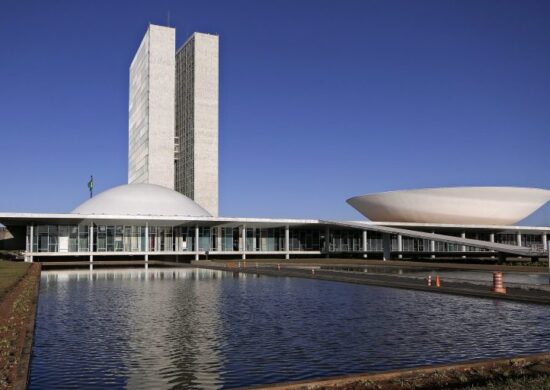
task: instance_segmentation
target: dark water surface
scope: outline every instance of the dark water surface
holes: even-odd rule
[[[360,272],[374,274],[385,274],[396,275],[404,277],[420,277],[424,278],[430,275],[434,277],[437,275],[447,280],[456,281],[484,282],[491,286],[493,278],[493,271],[468,270],[435,269],[427,267],[423,268],[415,267],[377,266],[325,266],[321,268],[327,269]],[[548,286],[549,282],[549,272],[513,272],[505,271],[503,274],[504,285],[537,285]],[[546,269],[541,270],[546,271]]]
[[[463,360],[524,354],[550,350],[550,309],[546,306],[515,303],[306,279],[261,277],[243,274],[237,277],[227,272],[187,269],[165,270],[152,269],[147,272],[140,270],[77,272],[43,272],[31,366],[30,389],[59,388],[214,388],[243,386]]]

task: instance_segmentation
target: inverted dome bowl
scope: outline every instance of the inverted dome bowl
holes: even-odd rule
[[[90,215],[131,215],[176,216],[208,217],[211,216],[208,212],[191,199],[173,190],[158,185],[148,184],[128,184],[115,187],[105,191],[97,195],[86,201],[72,211],[72,213]]]
[[[525,218],[550,200],[550,191],[536,188],[506,187],[453,187],[451,188],[438,188],[407,190],[377,193],[353,197],[347,200],[350,205],[370,220],[377,222],[396,222],[450,224],[512,225]]]

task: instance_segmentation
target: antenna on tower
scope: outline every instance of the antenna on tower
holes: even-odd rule
[[[168,11],[167,16],[167,27],[170,27],[170,11]]]

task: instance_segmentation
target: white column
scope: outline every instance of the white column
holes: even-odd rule
[[[391,255],[391,243],[390,234],[386,233],[383,233],[383,239],[382,237],[383,245],[383,260],[385,261],[390,259]]]
[[[398,257],[400,259],[402,259],[403,255],[402,256],[403,247],[402,240],[402,236],[403,235],[399,234],[397,236],[397,245]]]
[[[93,252],[94,238],[94,234],[93,221],[90,222],[89,231],[89,251],[90,255],[89,256],[90,266],[90,270],[93,270]]]
[[[31,224],[30,229],[30,238],[29,242],[30,246],[29,251],[30,253],[33,253],[34,249],[33,250],[34,244],[34,226],[35,225]],[[33,263],[33,255],[31,254],[29,257],[29,262]]]
[[[366,258],[368,256],[366,252],[367,250],[367,231],[365,230],[364,229],[362,233],[363,249],[363,253],[364,251],[363,257]]]
[[[516,237],[517,242],[517,246],[522,246],[522,236],[521,232],[518,231]]]
[[[25,233],[25,245],[24,258],[24,262],[28,262],[30,261],[29,259],[30,235],[30,225],[25,225],[26,230]]]
[[[326,248],[324,248],[325,253],[325,257],[327,257],[328,259],[330,252],[330,229],[328,225],[325,228],[325,244]]]
[[[464,252],[466,251],[466,246],[464,245],[461,246],[461,251]],[[466,237],[466,233],[464,232],[461,233],[461,238],[465,239]]]
[[[430,240],[430,252],[432,252],[431,257],[433,259],[435,259],[435,253],[434,255],[435,249],[435,240]],[[436,233],[432,231],[432,234],[434,234]]]
[[[221,235],[222,233],[222,229],[221,227],[217,227],[217,251],[222,251],[222,239]]]
[[[495,241],[495,235],[494,233],[490,233],[489,240],[492,243],[496,242]],[[495,258],[495,256],[491,256],[491,258]]]
[[[89,229],[89,243],[88,243],[90,255],[93,251],[93,222],[90,222]]]
[[[290,256],[289,251],[289,225],[286,225],[285,228],[285,238],[284,242],[285,250],[285,259],[289,259]]]
[[[253,232],[252,233],[253,237],[252,240],[252,244],[253,248],[251,249],[254,251],[256,251],[257,242],[256,237],[256,228],[253,228]]]
[[[548,243],[547,236],[546,232],[544,232],[541,237],[542,240],[543,250],[548,250]],[[32,233],[32,230],[31,231]]]
[[[199,224],[195,225],[195,260],[199,260],[199,227],[198,225]]]
[[[246,249],[247,251],[246,244],[246,225],[243,225],[241,228],[241,241],[242,245],[241,249],[242,253],[242,258],[243,260],[246,259]]]
[[[146,220],[145,231],[145,269],[148,269],[148,265],[149,247],[149,228],[148,223]]]

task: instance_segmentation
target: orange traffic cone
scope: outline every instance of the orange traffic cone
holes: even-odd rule
[[[507,291],[503,284],[503,276],[502,272],[493,272],[493,286],[491,290],[491,291],[502,294],[506,294]]]
[[[439,288],[441,284],[439,275],[437,275],[436,278],[436,287]]]

